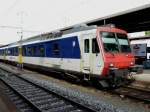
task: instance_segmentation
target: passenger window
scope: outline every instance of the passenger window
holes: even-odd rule
[[[45,50],[44,45],[40,45],[39,48],[39,55],[40,57],[44,57],[45,55]]]
[[[54,56],[55,55],[59,55],[60,53],[59,47],[58,43],[54,43],[56,44],[53,44],[53,50],[52,48],[53,51]]]
[[[35,45],[32,49],[32,56],[36,56],[36,47]]]
[[[26,56],[26,47],[24,45],[23,50],[23,56]]]
[[[13,48],[12,52],[13,50],[13,54],[11,55],[16,56],[16,48]]]
[[[89,53],[89,39],[85,39],[84,42],[84,53]]]
[[[96,38],[93,38],[92,41],[92,53],[99,53],[99,48]]]
[[[0,55],[2,55],[2,51],[0,51]]]
[[[9,48],[7,51],[7,55],[10,55],[11,54],[11,50]]]
[[[14,55],[17,56],[18,54],[18,48],[16,46],[14,49]]]
[[[31,56],[32,51],[31,53],[31,47],[28,47],[28,56]]]

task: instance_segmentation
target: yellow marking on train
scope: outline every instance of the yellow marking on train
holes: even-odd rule
[[[22,64],[22,47],[19,47],[19,57],[18,55],[19,59],[19,64]]]

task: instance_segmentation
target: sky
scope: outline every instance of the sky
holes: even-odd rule
[[[20,31],[21,31],[19,27],[23,26],[23,37],[24,39],[32,36],[35,35],[43,33],[48,32],[61,28],[80,23],[99,18],[111,15],[119,12],[128,10],[137,7],[148,4],[150,4],[150,0],[0,0],[0,44],[6,44],[17,41],[20,39]]]

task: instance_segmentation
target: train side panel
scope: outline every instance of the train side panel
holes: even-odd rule
[[[97,47],[99,46],[94,46],[98,44],[96,38],[96,29],[94,29],[92,30],[82,31],[70,34],[64,35],[63,34],[62,38],[54,39],[49,41],[34,43],[33,42],[23,45],[23,63],[41,66],[46,67],[68,71],[73,71],[82,73],[87,74],[93,74],[98,76],[102,74],[102,70],[104,65],[102,55],[100,51],[98,51],[92,49]],[[6,60],[19,63],[18,62],[18,56],[14,56],[8,55],[6,56]],[[42,46],[43,47],[45,52],[44,53],[43,55],[39,55],[39,49],[37,49],[38,46]],[[86,43],[84,42],[88,41],[88,43]],[[88,46],[86,45],[84,44],[88,44]],[[86,51],[87,49],[88,51],[88,52]]]

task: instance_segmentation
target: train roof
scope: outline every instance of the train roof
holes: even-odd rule
[[[68,27],[53,31],[41,34],[31,37],[27,38],[28,39],[24,39],[21,41],[22,40],[13,43],[7,44],[9,45],[2,46],[3,48],[10,47],[15,47],[20,45],[20,43],[24,43],[21,45],[25,44],[24,45],[29,42],[36,42],[36,41],[38,42],[42,40],[45,41],[45,40],[57,38],[62,37],[62,35],[74,33],[76,32],[89,30],[96,29],[97,27],[96,25],[88,26],[86,24],[82,24],[80,25],[75,25],[71,27]],[[100,27],[112,27],[112,24],[107,24],[109,25],[103,25]],[[114,28],[114,25],[113,26]]]
[[[9,45],[1,45],[0,48],[1,49],[8,46]]]
[[[46,39],[60,37],[63,35],[68,34],[75,33],[76,32],[90,30],[95,29],[99,26],[95,25],[93,25],[89,26],[85,24],[78,24],[80,25],[76,24],[78,25],[71,26],[64,28],[60,29],[45,33],[34,36],[23,40],[21,41],[24,42],[32,41],[44,39],[45,40]],[[115,27],[116,26],[112,24],[109,24],[105,25],[101,25],[101,27],[113,27],[111,26]]]
[[[53,31],[41,34],[31,37],[27,38],[28,39],[24,39],[23,38],[22,43],[27,42],[29,42],[39,40],[43,40],[55,38],[61,37],[62,35],[69,34],[81,31],[92,30],[90,29],[95,29],[98,27],[94,25],[93,26],[79,25],[75,25],[77,26],[73,26],[72,28],[65,28]]]
[[[3,48],[14,47],[19,46],[20,43],[27,43],[32,41],[45,40],[47,39],[61,37],[63,35],[77,32],[82,31],[88,30],[95,29],[98,27],[94,25],[90,26],[88,26],[84,24],[80,24],[82,25],[75,25],[71,27],[68,27],[53,31],[41,34],[31,37],[27,38],[28,39],[24,39],[21,41],[17,41],[6,45],[0,46],[1,50]]]

